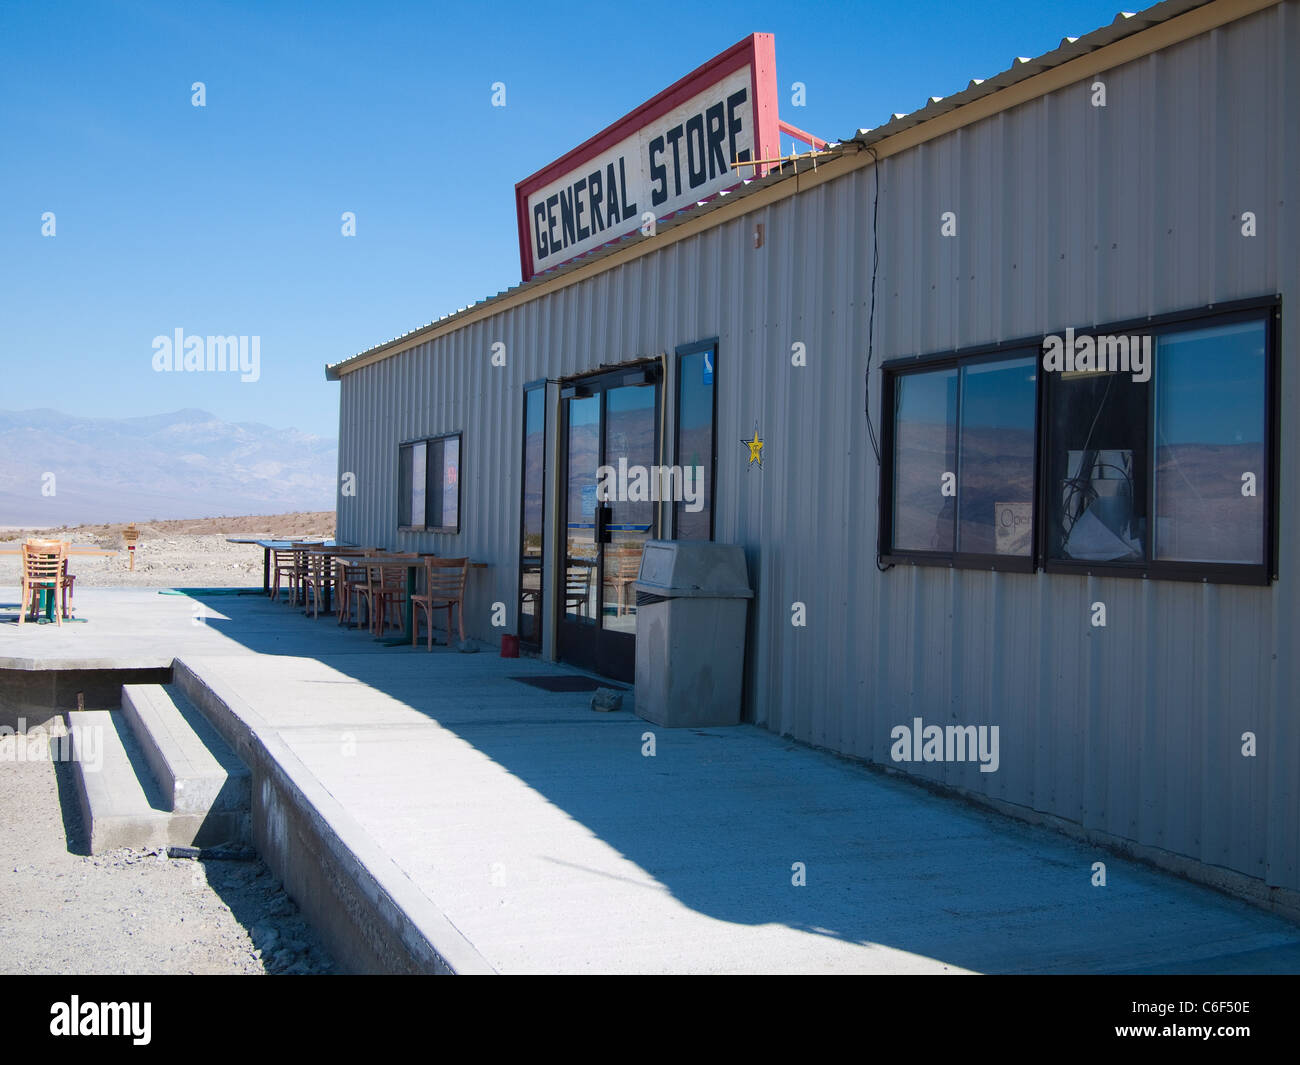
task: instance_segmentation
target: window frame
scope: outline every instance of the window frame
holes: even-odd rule
[[[961,569],[1047,573],[1265,586],[1278,579],[1279,550],[1281,295],[1275,294],[1201,306],[1187,310],[1105,323],[1073,326],[1075,336],[1128,335],[1141,332],[1174,333],[1243,321],[1261,321],[1265,332],[1264,452],[1268,469],[1262,483],[1265,497],[1262,563],[1186,562],[1151,558],[1156,525],[1154,476],[1156,448],[1153,442],[1149,450],[1147,474],[1148,558],[1136,564],[1052,559],[1048,554],[1050,490],[1045,473],[1052,426],[1049,419],[1056,374],[1042,370],[1043,338],[1065,333],[1065,327],[1033,336],[945,352],[895,358],[882,363],[881,404],[882,415],[878,526],[881,562]],[[1034,483],[1030,556],[990,555],[958,551],[956,537],[952,552],[935,552],[893,548],[893,522],[897,384],[906,375],[1036,355],[1038,368],[1035,386]],[[1148,438],[1154,442],[1158,344],[1146,401]],[[962,403],[959,396],[956,427],[958,481],[960,493]]]
[[[959,371],[965,366],[1007,361],[1038,356],[1037,373],[1041,378],[1041,343],[1040,339],[1035,346],[1026,341],[983,346],[935,356],[916,356],[890,360],[882,365],[882,410],[888,413],[882,424],[880,482],[881,561],[887,564],[931,565],[953,568],[1030,573],[1035,569],[1039,518],[1038,485],[1040,479],[1042,400],[1041,389],[1036,382],[1034,408],[1033,512],[1031,517],[1030,554],[1020,555],[959,551],[957,547],[960,516],[962,397],[960,389],[954,430],[958,491],[955,501],[953,550],[946,552],[893,548],[894,463],[896,436],[895,408],[898,381],[905,376],[954,369]]]
[[[429,436],[424,436],[398,442],[397,506],[397,532],[402,533],[423,533],[456,535],[461,532],[461,516],[463,508],[463,480],[464,452],[463,429]],[[429,512],[433,497],[428,488],[430,460],[433,445],[455,438],[457,443],[456,525],[429,525]],[[421,523],[416,524],[412,513],[412,524],[402,525],[401,520],[403,505],[402,498],[402,452],[407,448],[413,448],[421,444],[425,445],[425,487],[424,512]],[[440,493],[438,497],[440,507],[442,498]],[[445,463],[439,463],[441,469]]]
[[[521,399],[522,429],[519,459],[521,473],[519,495],[520,502],[517,557],[516,618],[515,632],[519,637],[521,645],[530,649],[540,649],[544,638],[543,604],[545,588],[547,469],[546,456],[550,418],[546,396],[547,379],[543,378],[523,384]],[[539,594],[535,607],[537,623],[538,640],[534,643],[522,635],[523,603],[524,557],[526,480],[528,441],[528,405],[530,393],[540,390],[542,397],[542,549],[538,564],[541,574]]]
[[[1075,329],[1076,335],[1130,334],[1145,331],[1173,334],[1211,325],[1224,325],[1245,321],[1261,321],[1264,326],[1265,361],[1264,446],[1267,467],[1261,563],[1190,562],[1152,558],[1157,522],[1154,469],[1156,464],[1155,417],[1159,355],[1157,343],[1146,402],[1149,451],[1146,473],[1146,510],[1149,528],[1144,548],[1148,558],[1138,563],[1114,563],[1057,559],[1049,556],[1046,521],[1036,526],[1039,567],[1046,573],[1267,586],[1277,578],[1277,503],[1279,452],[1278,421],[1278,353],[1280,296],[1273,296],[1202,307],[1194,310]],[[1044,412],[1039,440],[1040,456],[1045,457],[1050,429],[1047,420],[1055,374],[1043,374],[1049,379],[1040,391],[1040,409]],[[1039,471],[1037,508],[1049,506],[1050,488]]]
[[[719,337],[714,337],[676,347],[674,351],[675,359],[673,449],[673,463],[680,467],[682,450],[681,435],[681,416],[682,362],[685,357],[711,351],[713,359],[713,382],[711,428],[711,458],[706,487],[709,512],[709,533],[707,542],[714,542],[716,537],[716,476],[718,465],[718,351]],[[675,500],[669,503],[669,527],[672,540],[678,540],[678,506]]]

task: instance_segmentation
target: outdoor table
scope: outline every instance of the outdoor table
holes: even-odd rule
[[[328,538],[299,538],[277,539],[237,537],[227,537],[226,542],[237,544],[255,544],[264,548],[264,573],[263,590],[266,595],[270,596],[270,558],[272,549],[286,550],[304,545],[321,546],[335,546],[336,541]]]
[[[332,560],[337,558],[350,557],[365,557],[364,549],[348,545],[338,545],[331,547],[323,546],[310,549],[304,552],[307,556],[320,557]],[[327,580],[324,589],[324,605],[327,615],[332,609],[332,591],[331,582]],[[304,595],[304,613],[306,613],[305,600]]]

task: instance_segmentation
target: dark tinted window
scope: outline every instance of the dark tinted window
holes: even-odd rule
[[[711,349],[682,355],[679,361],[677,434],[677,460],[683,475],[683,498],[674,503],[676,536],[680,539],[712,539],[712,498],[713,494],[715,393],[714,384],[716,353]]]

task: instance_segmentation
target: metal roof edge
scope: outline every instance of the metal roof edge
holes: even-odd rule
[[[921,108],[905,114],[897,113],[881,126],[857,130],[854,135],[846,140],[864,144],[872,143],[932,119],[1081,57],[1091,54],[1119,41],[1199,8],[1215,4],[1220,0],[1164,0],[1137,13],[1119,11],[1111,22],[1080,37],[1065,37],[1056,49],[1033,58],[1015,57],[1009,67],[987,78],[972,78],[965,90],[946,97],[930,97]],[[1270,4],[1281,0],[1267,0]]]
[[[1027,83],[1085,59],[1095,59],[1099,71],[1138,58],[1273,6],[1284,0],[1164,0],[1136,14],[1122,12],[1109,24],[1078,38],[1064,38],[1058,48],[1035,59],[1018,58],[1010,67],[991,78],[973,80],[965,91],[946,98],[933,98],[917,112],[895,116],[882,127],[858,130],[852,138],[829,148],[818,170],[783,167],[780,171],[744,182],[740,187],[682,211],[658,225],[654,236],[644,236],[637,230],[536,277],[325,367],[327,380],[340,380],[344,375],[494,313],[531,300],[654,250],[641,245],[660,244],[659,237],[689,225],[692,233],[679,234],[678,239],[728,221],[742,211],[726,210],[723,217],[709,221],[709,215],[767,192],[751,209],[802,191],[801,177],[810,188],[873,161],[863,157],[845,166],[842,161],[895,138],[900,152],[930,138],[920,135],[921,126],[934,126],[934,137],[1056,90],[1054,85],[1040,82],[1040,91],[1027,92]],[[1150,46],[1110,62],[1106,56],[1135,51],[1122,46],[1149,31],[1171,31],[1150,39]],[[967,109],[971,117],[963,122],[955,112]],[[1186,16],[1188,21],[1171,30],[1170,23]],[[1002,103],[993,107],[993,100],[1001,95]],[[773,191],[773,185],[795,184]],[[605,263],[616,255],[619,262]]]

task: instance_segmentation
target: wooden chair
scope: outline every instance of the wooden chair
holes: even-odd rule
[[[520,609],[520,638],[529,643],[540,643],[540,618],[542,603],[542,581],[543,577],[540,558],[529,557],[524,560],[521,576]],[[523,631],[526,619],[530,619],[528,632]]]
[[[445,608],[447,612],[447,639],[449,645],[452,631],[452,606],[456,607],[460,642],[465,643],[465,635],[463,623],[463,601],[468,569],[468,558],[447,559],[426,557],[424,561],[425,593],[412,596],[413,611],[417,608],[424,613],[427,621],[427,650],[431,651],[433,643],[433,610]],[[412,646],[416,645],[419,626],[419,613],[413,613],[412,624]]]
[[[614,586],[617,596],[617,616],[622,616],[627,610],[626,596],[628,587],[636,581],[639,576],[642,546],[637,544],[606,551],[606,565],[605,582]]]
[[[319,617],[321,604],[326,593],[334,590],[334,567],[331,559],[323,555],[304,555],[305,566],[302,581],[304,606],[309,610],[314,618]]]
[[[406,567],[381,564],[385,560],[395,560],[418,559],[418,555],[408,554],[384,553],[371,556],[367,563],[369,579],[367,597],[371,627],[376,636],[382,638],[389,621],[390,612],[396,610],[399,620],[393,627],[400,627],[401,612],[405,604],[407,572]]]
[[[273,601],[279,598],[281,575],[287,576],[290,595],[289,601],[292,606],[297,604],[304,574],[300,558],[300,552],[292,549],[273,549],[273,572],[270,597]]]
[[[382,574],[374,564],[372,560],[387,556],[381,548],[368,553],[358,564],[359,571],[353,570],[354,583],[350,585],[348,592],[351,602],[355,603],[357,612],[357,624],[361,624],[363,605],[365,609],[366,626],[373,631],[376,599],[376,589],[382,588]]]
[[[53,598],[53,603],[58,603],[64,589],[64,574],[66,569],[68,545],[60,541],[45,541],[30,539],[23,545],[23,567],[21,577],[21,608],[19,618],[19,626],[23,624],[29,609],[34,612],[38,610],[39,594],[44,591]],[[61,627],[63,616],[62,610],[55,610],[56,623]]]
[[[564,595],[566,613],[576,606],[580,615],[586,616],[589,602],[593,565],[585,563],[571,561],[566,570],[565,590]]]
[[[63,565],[62,612],[64,619],[71,618],[70,608],[74,595],[75,575],[68,573],[68,560],[65,559]]]
[[[65,558],[63,564],[63,585],[61,595],[61,607],[63,619],[71,619],[70,605],[74,597],[74,588],[76,576],[68,572],[69,559]],[[30,537],[28,543],[41,542]],[[65,547],[70,550],[72,544],[64,542]]]
[[[363,603],[368,605],[368,573],[363,558],[349,556],[335,558],[335,595],[336,615],[339,625],[352,625],[352,613],[354,606],[357,613],[357,624],[361,625],[362,619],[361,608]]]

